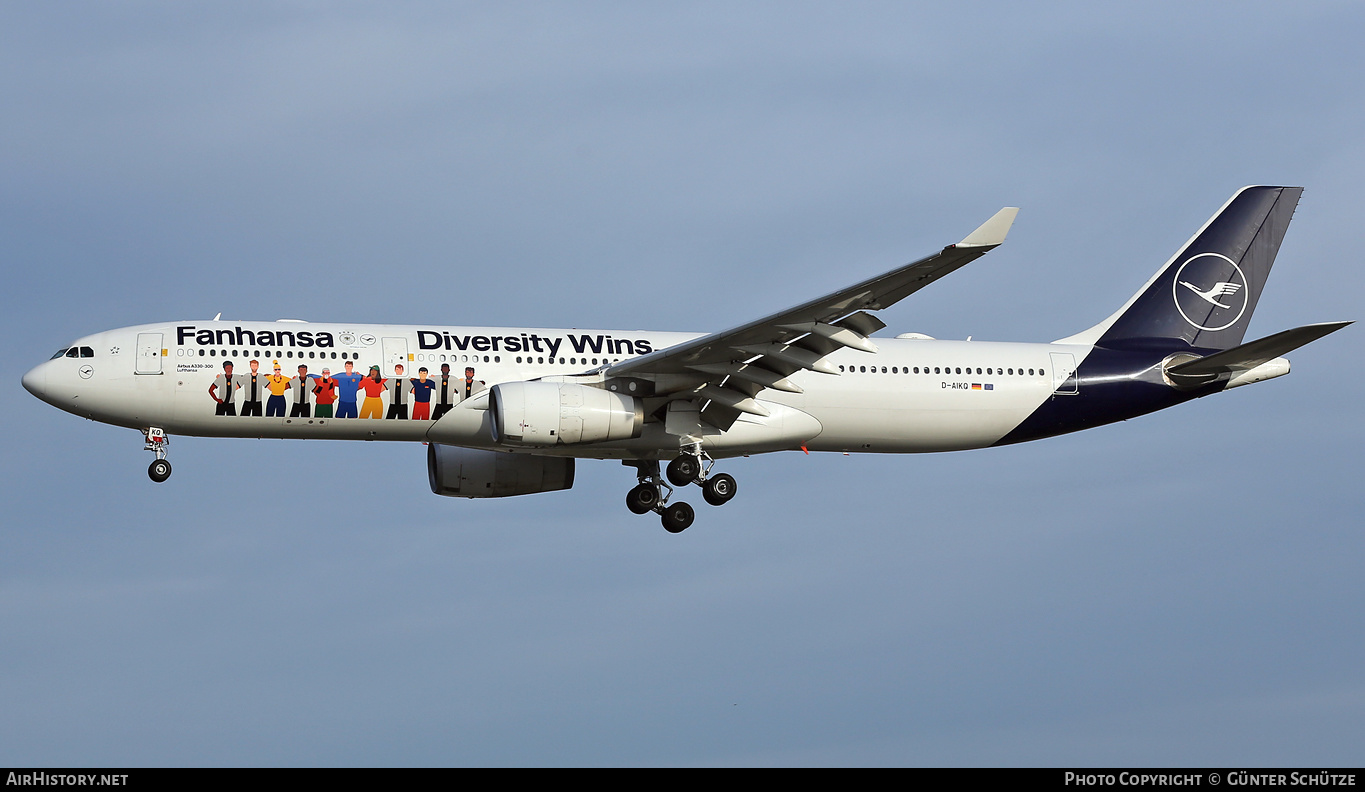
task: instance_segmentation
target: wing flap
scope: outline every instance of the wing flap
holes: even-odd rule
[[[827,324],[822,322],[807,322],[809,323],[781,325],[780,328],[813,335],[826,339],[836,345],[871,353],[878,352],[877,347],[865,335],[850,328]]]
[[[759,385],[763,388],[770,388],[792,393],[803,393],[802,389],[788,380],[786,376],[757,365],[749,364],[700,364],[690,367],[704,373],[733,377]]]

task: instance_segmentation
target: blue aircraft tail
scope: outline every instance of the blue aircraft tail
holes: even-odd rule
[[[1185,346],[1207,350],[1229,349],[1241,343],[1303,189],[1296,187],[1248,186],[1237,192],[1128,303],[1104,322],[1059,343],[1090,343],[1109,348],[1162,347]]]

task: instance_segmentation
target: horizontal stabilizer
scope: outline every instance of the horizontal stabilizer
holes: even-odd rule
[[[1315,324],[1284,331],[1204,357],[1171,367],[1165,373],[1177,377],[1196,377],[1222,374],[1252,369],[1284,354],[1321,338],[1352,323],[1348,321]]]

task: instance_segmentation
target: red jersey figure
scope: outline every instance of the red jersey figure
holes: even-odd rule
[[[364,418],[383,419],[383,404],[381,396],[384,392],[387,379],[381,377],[379,366],[372,365],[368,376],[362,379],[358,388],[366,394],[360,409],[359,418]]]

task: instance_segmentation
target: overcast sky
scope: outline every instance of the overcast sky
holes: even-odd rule
[[[729,327],[913,260],[959,239],[1003,205],[1023,207],[1006,246],[882,314],[890,333],[1044,342],[1084,329],[1114,311],[1241,185],[1259,183],[1306,187],[1248,337],[1324,320],[1362,319],[1361,217],[1365,214],[1364,8],[1354,3],[780,3],[0,3],[0,294],[4,523],[0,531],[0,765],[1361,765],[1365,725],[1365,560],[1361,327],[1349,328],[1292,354],[1293,375],[1094,431],[1010,448],[926,456],[772,455],[724,462],[740,491],[675,536],[623,507],[633,472],[613,462],[583,462],[573,491],[481,502],[431,495],[421,445],[173,438],[171,481],[152,485],[139,434],[65,415],[22,391],[22,373],[83,334],[144,322],[223,318],[711,331]]]

